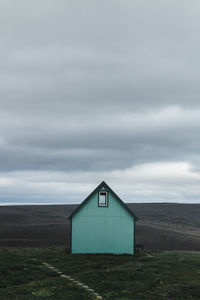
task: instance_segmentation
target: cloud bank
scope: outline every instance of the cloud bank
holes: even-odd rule
[[[125,202],[200,202],[200,172],[199,135],[200,129],[199,78],[200,62],[199,58],[200,48],[199,36],[200,26],[199,16],[200,8],[199,1],[169,1],[165,3],[157,0],[150,2],[146,0],[104,1],[88,0],[84,2],[76,0],[71,1],[31,1],[19,0],[16,4],[9,0],[0,2],[1,37],[0,58],[0,203],[44,203],[74,203],[82,201],[93,188],[104,179],[116,190]]]

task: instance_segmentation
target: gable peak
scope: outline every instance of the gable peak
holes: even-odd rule
[[[106,191],[110,192],[116,199],[135,219],[135,220],[139,219],[134,214],[126,205],[113,190],[109,187],[105,181],[102,181],[88,197],[76,208],[68,218],[71,219],[91,198],[95,193],[102,189],[106,189]]]

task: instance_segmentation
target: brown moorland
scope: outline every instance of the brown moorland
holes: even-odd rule
[[[136,244],[143,244],[145,249],[150,250],[185,250],[200,251],[200,204],[144,204],[132,204],[127,204],[140,219],[136,224]],[[69,247],[69,236],[70,226],[68,217],[77,205],[21,205],[17,206],[0,206],[0,247],[34,247],[65,246]]]

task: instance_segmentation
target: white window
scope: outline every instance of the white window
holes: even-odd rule
[[[98,202],[98,206],[100,206],[103,207],[101,206],[107,207],[108,205],[107,192],[103,191],[100,191],[99,194]]]

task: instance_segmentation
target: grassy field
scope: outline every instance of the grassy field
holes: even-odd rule
[[[152,300],[181,300],[200,299],[200,252],[186,252],[166,251],[148,252],[149,255],[134,257],[126,255],[119,256],[109,255],[68,255],[64,247],[57,247],[53,248],[0,249],[0,299],[19,300],[53,299],[57,300],[72,299],[96,299],[83,289],[77,286],[66,279],[62,278],[56,273],[44,267],[41,263],[46,262],[59,269],[64,273],[88,285],[100,294],[104,299],[137,300],[141,300],[145,299]]]

